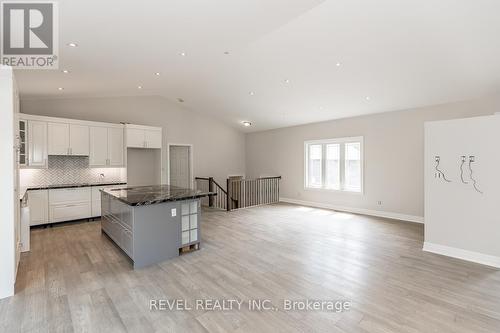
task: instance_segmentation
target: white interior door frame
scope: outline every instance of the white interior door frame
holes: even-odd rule
[[[166,151],[167,155],[167,184],[170,185],[170,147],[173,146],[178,146],[189,147],[189,157],[190,187],[194,189],[194,169],[193,164],[194,166],[193,155],[193,144],[177,143],[167,143],[167,147]]]

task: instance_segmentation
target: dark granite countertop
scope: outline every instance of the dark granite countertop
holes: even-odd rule
[[[122,185],[126,185],[126,183],[124,182],[102,182],[98,183],[85,183],[63,184],[44,185],[30,186],[25,189],[27,190],[35,190],[56,189],[69,188],[86,187],[103,186]]]
[[[149,205],[173,201],[177,201],[201,198],[208,196],[215,196],[216,192],[206,192],[199,190],[189,189],[166,185],[154,185],[150,186],[141,186],[123,187],[112,189],[105,189],[100,191],[113,197],[130,206],[138,206]]]

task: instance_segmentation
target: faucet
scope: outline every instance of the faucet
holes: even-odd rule
[[[99,176],[99,178],[101,182],[104,181],[105,176],[104,173],[100,173]]]

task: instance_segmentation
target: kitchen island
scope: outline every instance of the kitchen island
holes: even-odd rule
[[[166,185],[155,185],[153,186],[145,186],[123,187],[101,190],[101,209],[102,213],[101,230],[106,234],[132,259],[134,269],[151,265],[178,256],[182,248],[190,246],[199,248],[201,239],[201,197],[217,195],[213,192],[206,192]]]

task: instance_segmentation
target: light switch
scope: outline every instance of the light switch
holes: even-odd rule
[[[172,208],[171,211],[171,216],[174,217],[177,215],[176,212],[176,208]]]

